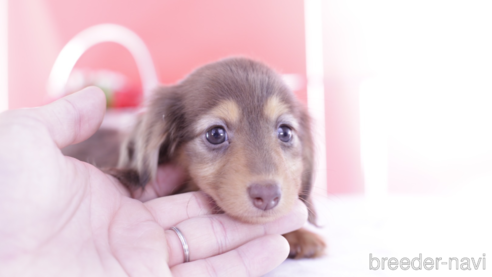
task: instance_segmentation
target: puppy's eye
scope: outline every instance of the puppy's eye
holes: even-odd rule
[[[286,142],[290,142],[292,138],[292,129],[285,125],[281,125],[277,130],[278,134],[278,137],[281,141]]]
[[[206,139],[212,144],[220,144],[227,140],[227,134],[224,128],[220,127],[214,127],[206,133]]]

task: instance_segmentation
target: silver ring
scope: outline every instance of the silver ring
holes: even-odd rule
[[[174,226],[169,229],[173,230],[176,233],[178,237],[181,242],[183,248],[184,258],[184,263],[189,262],[189,248],[185,238],[182,233],[177,227]]]

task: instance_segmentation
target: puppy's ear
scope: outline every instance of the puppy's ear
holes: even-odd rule
[[[156,176],[157,169],[158,165],[171,160],[175,153],[182,136],[181,131],[184,130],[184,108],[182,98],[178,86],[164,87],[156,91],[148,103],[147,109],[139,118],[134,128],[128,137],[122,145],[117,169],[110,170],[109,173],[116,177],[117,179],[131,190],[138,188],[143,187]]]
[[[302,131],[300,135],[300,139],[302,144],[303,158],[303,168],[301,189],[299,197],[306,205],[308,209],[308,221],[313,225],[317,226],[316,221],[316,213],[313,206],[311,196],[313,182],[313,178],[314,170],[313,172],[314,162],[314,154],[313,141],[311,129],[311,120],[304,107],[299,107],[300,113],[300,123]]]

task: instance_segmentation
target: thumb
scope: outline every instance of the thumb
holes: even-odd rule
[[[105,112],[106,100],[105,96],[101,89],[94,87],[89,87],[67,96],[40,108],[35,112],[39,112],[40,118],[48,129],[51,137],[57,146],[60,148],[83,141],[92,135],[99,127],[102,121]]]

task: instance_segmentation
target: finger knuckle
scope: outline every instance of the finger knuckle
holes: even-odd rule
[[[210,222],[212,231],[215,237],[215,240],[217,245],[218,253],[221,254],[225,252],[227,248],[227,244],[228,234],[224,224],[218,217],[210,217]]]

